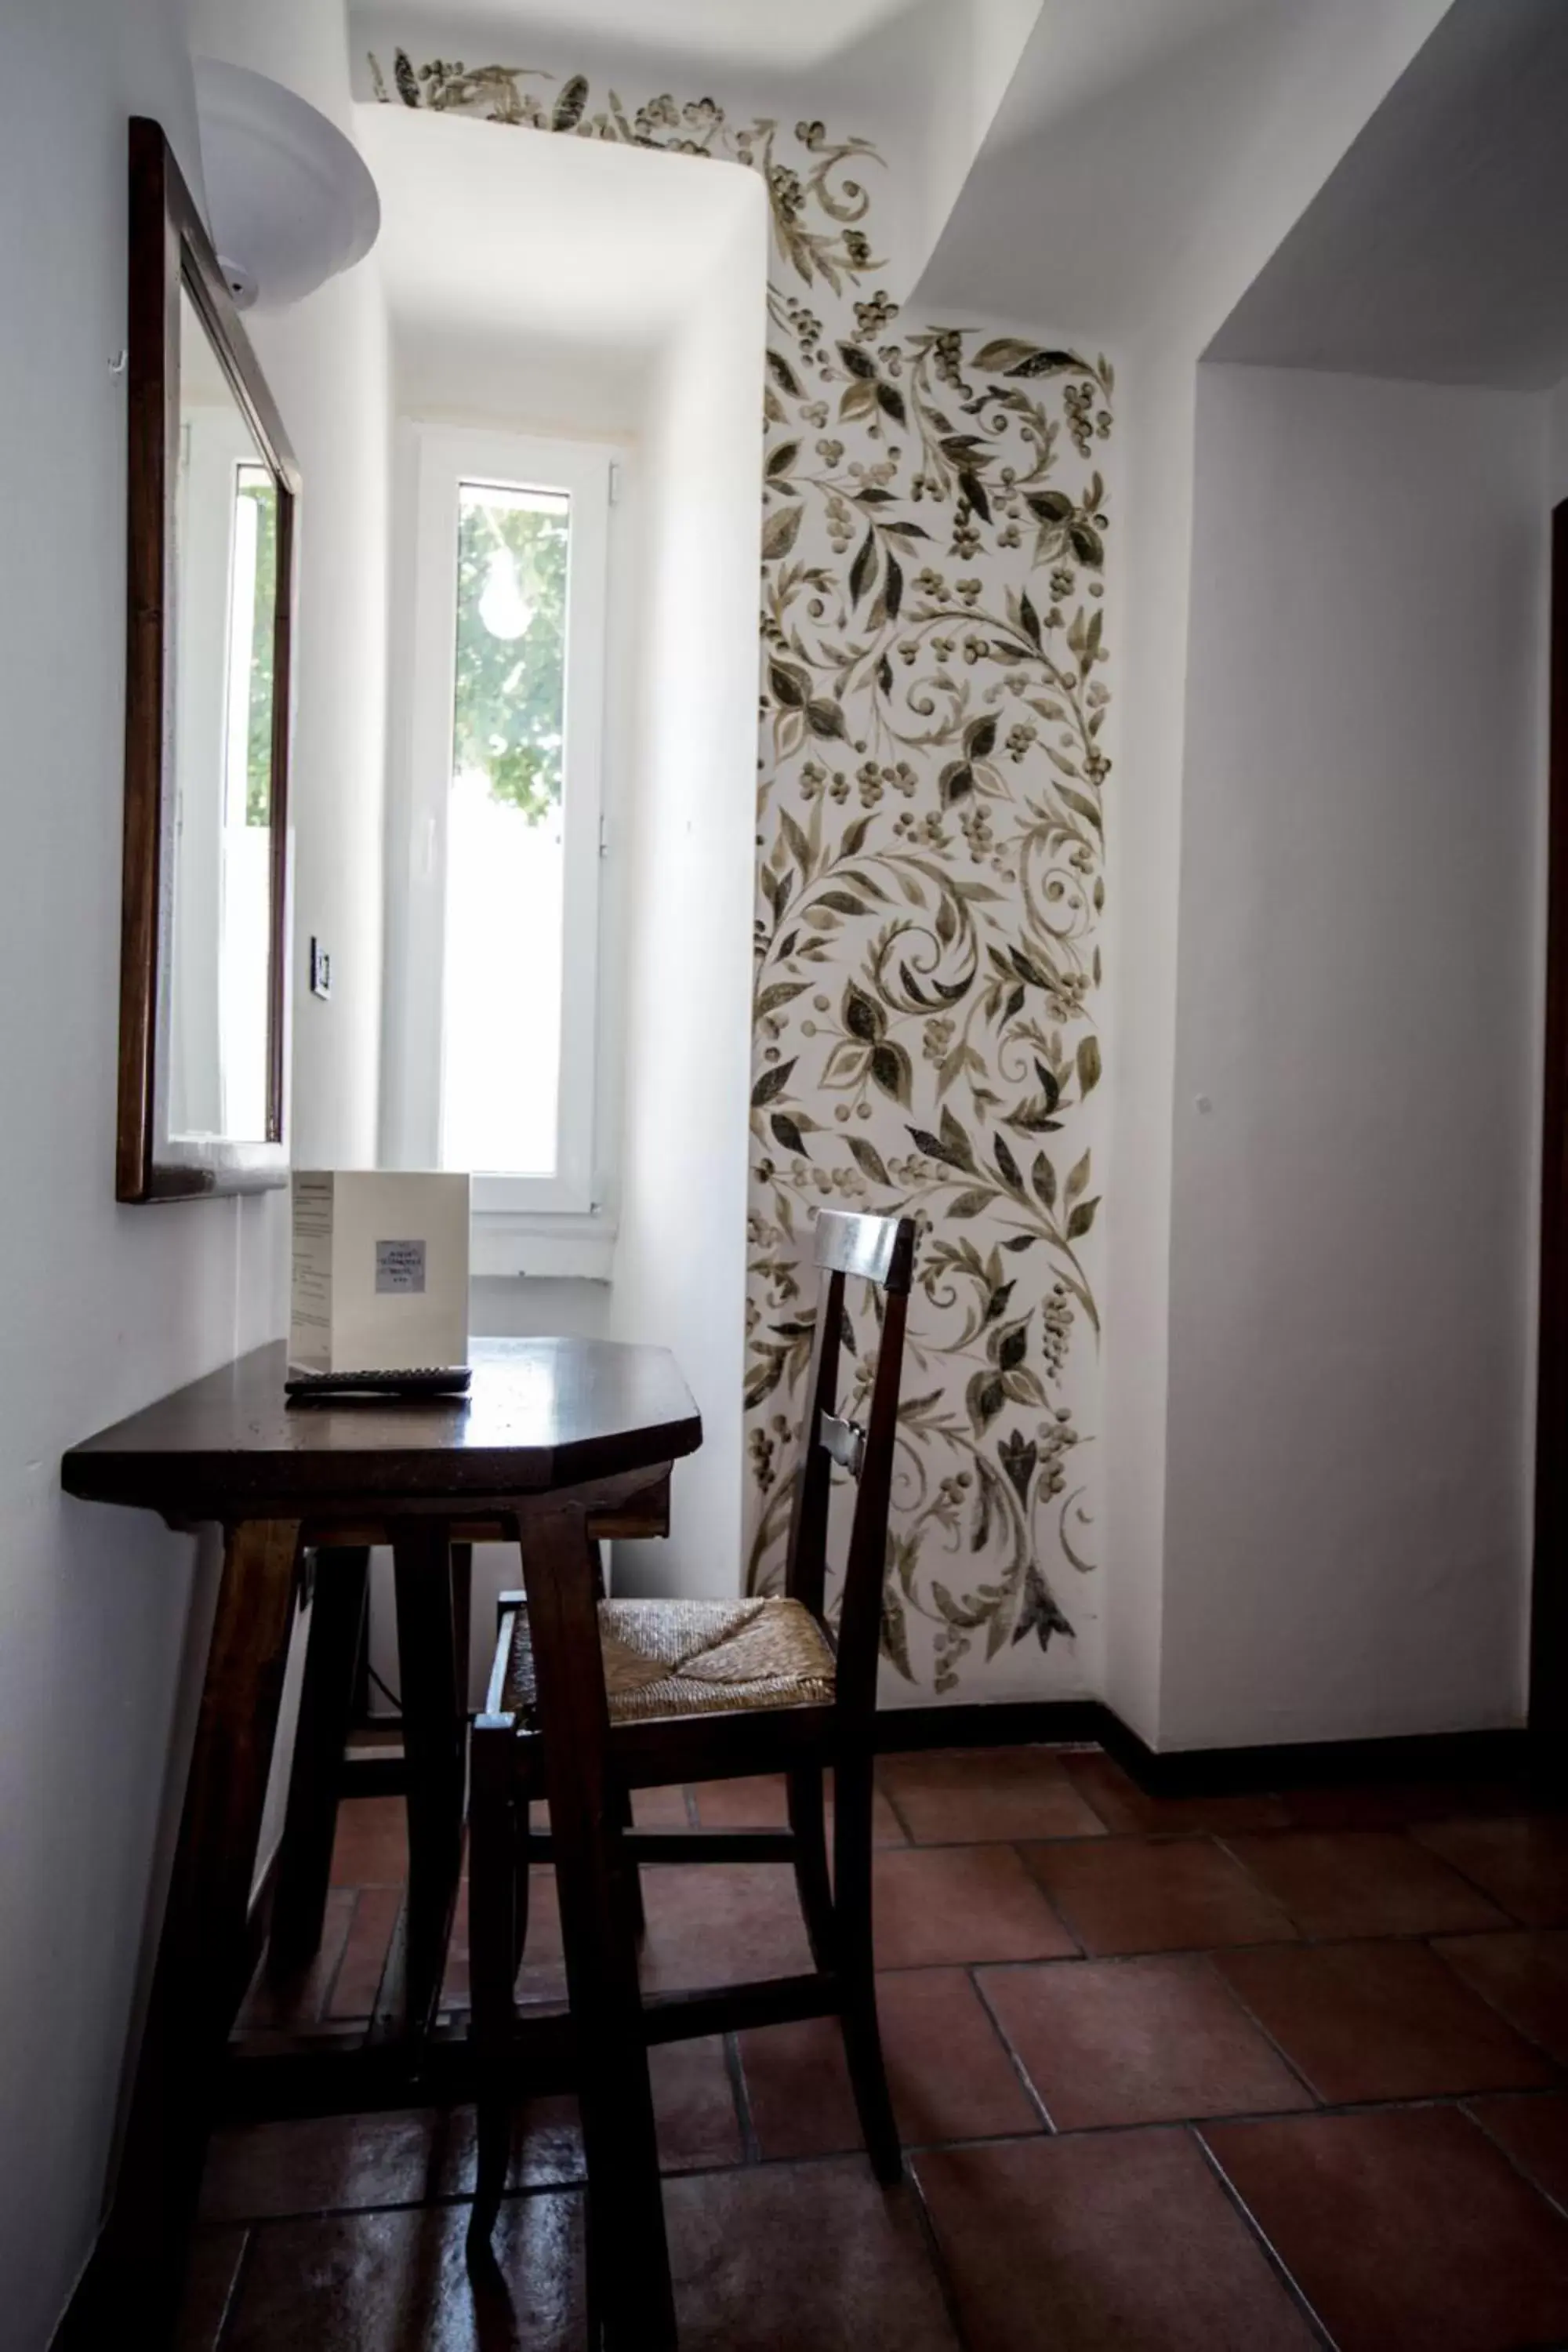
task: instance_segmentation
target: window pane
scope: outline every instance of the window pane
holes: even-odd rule
[[[218,1001],[223,1093],[223,1133],[248,1138],[266,1135],[270,971],[273,636],[277,580],[277,492],[266,467],[241,462],[235,478],[229,609],[230,637],[226,697],[226,743],[222,850],[221,934]]]
[[[460,486],[452,767],[448,814],[442,1113],[442,1164],[472,1171],[550,1175],[556,1170],[562,982],[564,684],[569,499],[563,494],[468,482]]]

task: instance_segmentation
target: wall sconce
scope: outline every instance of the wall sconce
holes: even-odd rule
[[[212,59],[197,58],[195,75],[203,173],[213,238],[237,308],[276,308],[296,302],[364,257],[380,230],[380,204],[374,179],[353,141],[298,94],[256,71]]]

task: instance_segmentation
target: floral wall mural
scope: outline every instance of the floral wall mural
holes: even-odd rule
[[[876,148],[813,121],[735,121],[710,98],[656,97],[629,109],[614,91],[519,68],[409,59],[370,66],[377,97],[536,129],[723,158],[764,174],[774,227],[766,400],[748,1375],[752,1589],[778,1583],[811,1329],[810,1222],[822,1202],[916,1213],[923,1229],[907,1367],[885,1640],[890,1673],[923,1692],[973,1697],[1084,1686],[1078,1646],[1097,1618],[1093,1444],[1099,1393],[1097,1109],[1109,649],[1104,628],[1113,378],[1103,357],[1022,336],[907,323],[879,281]],[[868,1379],[877,1335],[868,1323],[855,1337]]]

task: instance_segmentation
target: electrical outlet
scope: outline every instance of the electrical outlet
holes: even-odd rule
[[[331,961],[330,953],[313,935],[310,941],[310,987],[312,994],[322,1000],[330,1000],[331,992]]]

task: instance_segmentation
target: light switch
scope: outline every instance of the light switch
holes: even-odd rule
[[[330,953],[313,935],[310,941],[310,988],[312,994],[322,1000],[330,1000],[331,992],[331,961]]]

